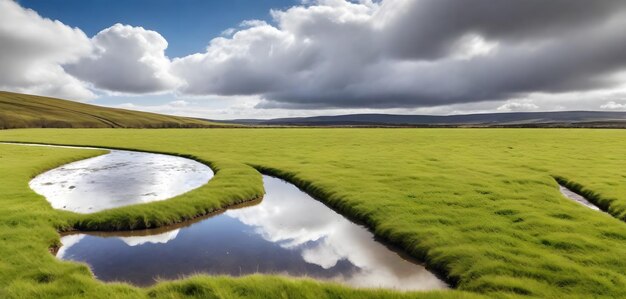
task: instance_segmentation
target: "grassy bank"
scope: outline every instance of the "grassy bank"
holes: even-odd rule
[[[113,210],[84,217],[71,213],[51,209],[45,199],[33,193],[28,187],[28,181],[36,174],[58,165],[104,153],[99,151],[6,145],[0,145],[0,179],[0,237],[2,241],[0,248],[0,298],[48,298],[71,297],[100,298],[139,298],[143,297],[170,298],[195,297],[202,298],[249,298],[253,297],[276,298],[282,297],[293,298],[444,298],[448,294],[439,292],[421,293],[400,293],[388,291],[370,291],[356,290],[333,284],[321,284],[313,281],[289,279],[269,276],[253,276],[242,278],[200,276],[178,282],[166,282],[149,289],[142,289],[119,283],[101,283],[93,278],[87,266],[75,263],[57,261],[47,249],[59,242],[57,229],[96,223],[113,223],[106,229],[127,225],[127,219],[132,219],[140,214],[146,216],[146,223],[151,223],[150,217],[158,218],[158,224],[169,223],[168,217],[176,217],[189,213],[189,207],[170,210],[173,206],[149,205],[132,207],[125,211]],[[250,181],[238,179],[240,175],[234,166],[232,171],[218,169],[217,174],[208,185],[167,202],[194,207],[198,197],[205,193],[204,205],[220,206],[230,204],[222,195],[227,193],[231,199],[243,196],[240,187],[254,186],[254,193],[258,191],[260,176],[255,172],[248,172]],[[454,292],[463,298],[479,298],[476,295]],[[223,177],[229,178],[230,183],[223,183]]]
[[[46,251],[47,246],[59,240],[54,231],[57,227],[106,228],[160,225],[181,219],[206,208],[227,204],[232,200],[256,195],[262,188],[260,178],[250,165],[261,168],[288,179],[343,213],[368,225],[379,236],[398,244],[409,253],[426,261],[430,267],[446,274],[459,290],[493,296],[580,297],[626,297],[626,223],[617,219],[626,220],[626,131],[596,130],[545,130],[399,129],[314,129],[144,130],[17,130],[0,132],[0,140],[117,147],[185,154],[213,163],[219,169],[213,183],[173,200],[82,216],[51,210],[45,201],[28,190],[26,184],[30,176],[50,166],[86,154],[75,150],[38,148],[46,156],[30,160],[34,148],[25,153],[12,146],[0,146],[1,159],[13,159],[13,164],[2,164],[2,171],[14,173],[17,168],[24,173],[19,177],[2,175],[2,212],[0,219],[4,225],[18,222],[13,227],[37,227],[36,232],[2,243],[26,247],[2,249],[4,256],[15,256],[9,263],[2,259],[2,283],[11,294],[32,290],[42,291],[50,284],[31,279],[52,272],[56,282],[73,279],[66,291],[83,290],[118,295],[144,293],[167,296],[174,294],[256,294],[274,297],[281,291],[292,290],[292,297],[317,294],[350,296],[376,296],[374,292],[359,292],[335,286],[260,276],[243,279],[201,277],[190,281],[162,284],[146,291],[123,285],[105,285],[90,278],[84,267],[56,261]],[[559,195],[555,176],[594,194],[591,200],[604,204],[613,217],[592,211]],[[463,293],[452,291],[443,293],[403,294],[409,296],[423,295],[455,298]],[[33,267],[19,258],[32,251],[32,259],[46,266]],[[15,190],[21,190],[21,200],[11,200]],[[1,234],[13,235],[14,230],[4,227]],[[37,224],[23,222],[17,219],[29,219]],[[401,296],[397,293],[382,292],[389,296]]]

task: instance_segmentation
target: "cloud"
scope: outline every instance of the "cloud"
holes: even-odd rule
[[[127,25],[117,24],[103,30],[91,39],[94,49],[94,53],[66,66],[67,71],[78,78],[92,83],[96,88],[114,92],[129,93],[152,93],[170,91],[179,84],[179,80],[169,73],[170,61],[165,55],[165,50],[168,45],[167,41],[157,32]]]
[[[231,36],[213,39],[205,52],[173,60],[172,71],[186,82],[179,91],[190,95],[261,95],[264,99],[258,108],[320,109],[327,108],[375,108],[424,107],[518,98],[533,93],[557,93],[609,89],[619,84],[610,76],[626,68],[626,36],[622,33],[626,25],[626,2],[608,0],[595,2],[591,6],[584,0],[527,1],[505,0],[495,2],[484,0],[453,1],[449,0],[393,0],[352,2],[340,0],[319,0],[284,10],[272,11],[274,25],[264,22],[250,22]]]
[[[23,8],[13,1],[7,0],[0,0],[0,89],[28,93],[82,100],[93,99],[96,95],[88,89],[86,84],[66,73],[61,64],[74,62],[91,51],[91,44],[85,34],[79,29],[69,27],[60,22],[40,17],[35,11]]]
[[[484,109],[506,111],[604,106],[607,98],[593,95],[607,95],[623,89],[623,77],[615,75],[626,72],[626,38],[626,2],[619,0],[599,0],[590,5],[587,0],[468,0],[464,1],[450,0],[308,0],[287,9],[271,11],[272,21],[246,20],[210,41],[204,52],[171,59],[164,54],[169,43],[157,32],[138,27],[116,24],[89,38],[81,30],[45,18],[8,0],[0,0],[0,89],[79,99],[94,98],[96,94],[141,94],[170,93],[182,98],[254,98],[257,111],[279,110],[334,109],[343,111],[371,109],[404,109],[408,111],[456,111],[457,107],[468,107],[472,111]],[[172,102],[166,105],[155,103],[154,107],[176,107],[181,111],[191,111],[192,107]],[[586,106],[575,97],[584,93]],[[529,98],[530,103],[516,101]]]
[[[626,110],[626,103],[618,103],[614,101],[610,101],[600,106],[601,109],[610,110]]]
[[[510,101],[500,106],[496,109],[498,111],[507,112],[528,111],[537,110],[539,107],[530,100],[522,100],[518,101]]]
[[[184,100],[176,100],[169,103],[169,105],[176,107],[185,107],[189,105],[189,102],[188,102]]]
[[[236,29],[234,28],[228,28],[224,30],[221,33],[222,36],[230,36],[236,32]]]
[[[240,27],[256,27],[269,25],[266,22],[262,20],[253,19],[251,20],[245,20],[240,23]]]
[[[497,40],[507,43],[525,43],[539,42],[545,39],[559,38],[585,28],[596,26],[607,18],[614,17],[624,10],[625,3],[620,0],[606,0],[594,1],[594,6],[583,0],[526,0],[522,1],[512,0],[493,1],[489,0],[469,0],[465,1],[451,0],[383,0],[374,20],[385,35],[383,39],[389,54],[400,58],[433,60],[448,55],[458,39],[469,33],[477,34],[489,40]]]
[[[20,7],[17,3],[9,0],[0,0],[0,69],[0,89],[35,94],[82,100],[92,99],[96,97],[93,89],[105,90],[117,93],[150,93],[173,91],[180,81],[169,73],[170,61],[163,52],[167,47],[167,42],[159,33],[139,27],[117,24],[102,31],[90,39],[79,28],[72,28],[58,21],[43,18],[34,11]]]

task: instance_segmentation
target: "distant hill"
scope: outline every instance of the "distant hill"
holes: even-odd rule
[[[521,112],[456,115],[443,116],[421,115],[362,114],[341,115],[333,116],[323,116],[292,118],[281,118],[265,120],[255,119],[247,119],[231,120],[226,122],[233,123],[251,125],[307,126],[398,126],[421,127],[552,127],[613,127],[626,128],[626,112],[573,111],[564,111],[562,112]]]
[[[226,125],[203,120],[120,109],[110,108],[92,105],[54,98],[7,92],[0,91],[0,129],[25,128],[195,128],[221,126]]]
[[[524,112],[454,115],[444,116],[422,115],[361,114],[291,118],[281,118],[265,120],[259,119],[243,119],[223,121],[215,121],[104,107],[54,98],[0,91],[0,129],[25,128],[186,128],[231,127],[237,124],[251,126],[271,126],[358,127],[583,127],[626,128],[626,112],[573,111],[553,112]]]

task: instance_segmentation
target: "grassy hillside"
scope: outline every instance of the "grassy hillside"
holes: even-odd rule
[[[143,112],[103,107],[54,98],[22,94],[0,91],[0,129],[25,128],[190,128],[220,126],[224,125],[202,120]]]
[[[39,172],[64,162],[93,154],[74,149],[22,148],[12,145],[0,146],[0,297],[62,297],[66,296],[105,297],[233,297],[298,298],[435,297],[456,298],[472,295],[506,298],[626,298],[626,144],[626,130],[546,129],[298,129],[132,130],[52,129],[48,130],[8,130],[0,132],[0,140],[115,147],[189,155],[210,164],[216,171],[215,177],[205,186],[170,200],[121,208],[85,215],[53,210],[45,200],[28,189],[27,180]],[[304,189],[343,214],[363,222],[379,237],[394,243],[448,279],[457,289],[443,292],[407,293],[358,291],[333,285],[268,276],[254,276],[241,279],[204,276],[179,281],[162,283],[147,289],[121,284],[104,284],[94,279],[84,265],[56,260],[47,250],[60,241],[54,229],[126,229],[157,226],[184,220],[243,199],[251,199],[262,194],[262,181],[255,168],[280,176]],[[566,198],[559,193],[556,178],[584,193],[611,215],[596,212]]]

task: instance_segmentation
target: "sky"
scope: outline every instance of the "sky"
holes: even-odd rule
[[[99,105],[214,119],[266,118],[357,113],[450,114],[497,112],[587,110],[626,111],[626,1],[620,0],[498,0],[280,0],[178,1],[170,0],[94,1],[68,0],[0,0],[0,90],[4,90],[64,98]]]
[[[245,0],[211,1],[203,0],[142,0],[120,1],[96,0],[89,1],[81,0],[20,0],[19,3],[25,8],[30,8],[37,12],[43,17],[58,20],[71,27],[78,27],[89,37],[93,36],[102,30],[118,23],[144,28],[158,32],[168,41],[168,48],[164,51],[168,57],[179,57],[201,52],[205,49],[209,41],[215,37],[220,36],[225,29],[235,27],[244,20],[253,19],[271,20],[270,10],[286,8],[298,4],[298,0],[265,0],[261,1]]]

